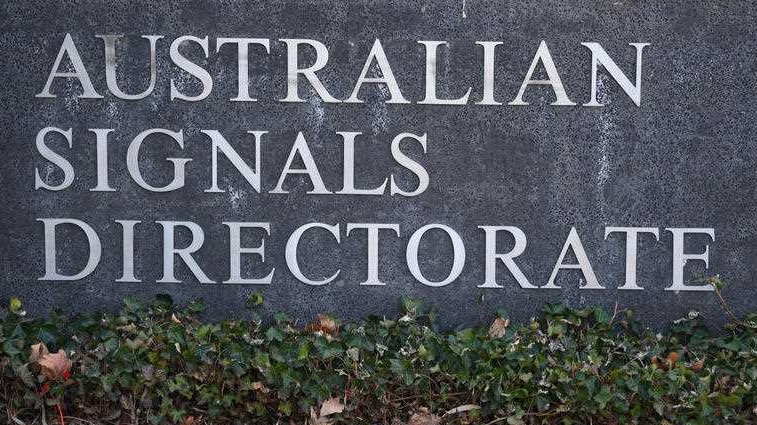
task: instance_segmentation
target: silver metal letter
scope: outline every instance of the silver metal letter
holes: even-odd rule
[[[102,251],[100,240],[95,231],[89,225],[82,221],[76,219],[66,218],[59,219],[36,219],[44,224],[45,254],[45,274],[37,280],[68,281],[80,280],[93,272],[100,260]],[[79,273],[72,275],[63,275],[57,272],[56,261],[56,226],[61,224],[71,224],[80,228],[85,234],[88,240],[89,252],[88,260],[85,266]]]
[[[692,286],[684,284],[684,269],[686,264],[689,260],[704,261],[705,268],[709,267],[709,245],[706,245],[703,253],[699,254],[688,254],[684,252],[685,235],[690,234],[700,234],[707,235],[714,242],[715,240],[714,229],[710,228],[666,228],[665,230],[671,233],[673,237],[673,249],[672,262],[673,270],[672,285],[664,290],[671,291],[713,291],[714,287],[709,284]]]
[[[212,142],[211,167],[212,185],[204,192],[221,193],[225,191],[218,187],[218,151],[222,152],[226,157],[236,168],[253,188],[258,193],[260,193],[261,187],[261,178],[260,174],[261,166],[261,147],[260,149],[262,135],[267,134],[267,131],[247,131],[255,136],[255,168],[257,171],[252,170],[222,135],[216,130],[201,130],[201,132],[209,136]]]
[[[438,99],[436,94],[437,58],[437,47],[440,45],[447,45],[447,41],[418,41],[425,46],[426,54],[426,69],[425,98],[417,104],[459,105],[463,105],[467,103],[471,90],[470,86],[465,95],[457,99]]]
[[[636,106],[640,106],[641,96],[642,56],[643,47],[650,45],[650,43],[630,43],[628,44],[636,48],[636,83],[634,86],[630,81],[605,51],[599,43],[580,43],[591,50],[592,54],[591,95],[591,101],[582,106],[588,106],[599,107],[603,105],[597,101],[596,97],[597,93],[597,79],[598,65],[600,62],[610,75],[620,86],[628,96],[632,99]]]
[[[424,154],[427,151],[426,136],[425,132],[421,137],[411,133],[401,133],[394,138],[391,143],[391,152],[395,161],[415,174],[419,180],[417,188],[411,192],[406,191],[400,188],[395,182],[394,174],[390,176],[390,195],[398,194],[405,197],[416,196],[422,193],[428,188],[429,182],[429,175],[423,166],[412,159],[403,153],[400,148],[400,142],[406,138],[415,140],[421,144]]]
[[[501,260],[522,288],[533,289],[539,288],[531,284],[515,262],[514,258],[519,256],[525,251],[527,243],[526,237],[522,230],[516,227],[508,226],[477,226],[485,232],[486,243],[486,247],[485,281],[482,285],[478,285],[479,288],[504,288],[496,283],[496,259]],[[515,242],[514,246],[509,252],[497,254],[496,249],[496,237],[498,231],[505,231],[510,233],[514,238]]]
[[[170,84],[172,101],[177,98],[186,101],[199,101],[204,99],[211,93],[213,85],[213,80],[207,70],[190,61],[178,51],[181,45],[191,41],[199,44],[203,49],[206,59],[209,55],[208,40],[208,36],[202,39],[192,36],[183,36],[174,40],[170,47],[170,57],[174,64],[185,71],[197,78],[202,82],[203,88],[202,92],[196,96],[189,96],[180,92],[175,83],[175,79],[171,79]]]
[[[260,278],[243,278],[241,275],[241,254],[252,254],[260,256],[261,262],[265,262],[265,238],[261,239],[260,245],[256,247],[241,247],[241,228],[255,228],[262,229],[270,236],[270,227],[269,223],[231,222],[222,222],[229,228],[230,248],[230,278],[222,283],[227,284],[270,284],[275,271],[274,267],[267,276]]]
[[[389,64],[382,46],[380,40],[376,39],[370,52],[352,93],[350,97],[343,102],[348,103],[364,103],[358,96],[362,85],[366,83],[385,84],[391,95],[390,99],[385,103],[398,104],[409,104],[410,102],[405,99],[402,94]],[[381,73],[381,77],[367,77],[369,70],[371,70],[374,58]]]
[[[229,100],[234,101],[257,101],[257,99],[251,98],[249,94],[249,44],[258,44],[265,48],[266,53],[270,53],[269,40],[257,38],[217,38],[217,52],[222,46],[227,43],[237,44],[238,60],[238,96]]]
[[[49,185],[46,180],[41,178],[39,170],[35,168],[35,189],[43,188],[47,190],[58,191],[68,188],[74,180],[75,174],[73,167],[69,161],[53,151],[45,144],[45,138],[47,134],[53,132],[61,134],[66,138],[69,148],[72,148],[72,129],[64,130],[54,127],[46,127],[39,131],[36,137],[36,146],[39,153],[46,159],[61,168],[64,174],[64,178],[62,183],[56,186]]]
[[[303,75],[309,82],[324,102],[329,103],[339,103],[340,101],[329,94],[315,73],[323,68],[328,61],[328,49],[319,41],[307,39],[281,39],[281,41],[287,44],[287,97],[279,101],[284,102],[305,102],[298,96],[298,75]],[[307,44],[316,50],[316,59],[314,64],[307,68],[302,69],[298,67],[298,46],[301,44]]]
[[[647,227],[605,227],[605,241],[610,234],[617,232],[626,234],[626,255],[625,284],[617,289],[630,290],[643,290],[636,284],[637,260],[637,250],[638,234],[643,233],[649,233],[655,236],[655,240],[659,240],[659,233],[657,228]]]
[[[289,174],[308,174],[314,188],[306,193],[313,194],[328,194],[332,193],[326,189],[303,134],[299,132],[296,139],[276,187],[268,193],[284,194],[288,192],[283,189],[283,185],[286,178]],[[305,169],[291,169],[296,154],[299,154],[303,161]]]
[[[187,221],[157,221],[163,228],[163,241],[164,245],[163,256],[163,277],[156,282],[161,283],[182,283],[174,276],[174,258],[176,254],[181,258],[200,283],[214,283],[214,281],[208,278],[191,255],[200,249],[204,242],[204,233],[199,225],[193,222]],[[174,238],[175,228],[180,226],[187,228],[192,232],[192,239],[189,247],[177,249],[174,245]]]
[[[106,81],[109,91],[114,95],[119,98],[127,100],[136,100],[144,98],[151,94],[154,88],[156,81],[156,41],[164,36],[146,35],[141,37],[148,39],[150,44],[150,82],[147,89],[141,93],[133,95],[125,94],[118,86],[116,74],[116,58],[115,49],[116,41],[123,36],[119,35],[96,35],[97,38],[103,39],[105,51],[105,59]]]
[[[108,134],[114,131],[114,129],[88,129],[96,135],[96,152],[97,174],[97,185],[89,191],[95,191],[112,192],[116,189],[111,188],[108,183],[108,149],[107,145],[108,141]]]
[[[77,78],[82,86],[83,92],[78,98],[103,98],[95,90],[81,58],[69,33],[67,33],[63,43],[49,75],[48,79],[42,91],[34,97],[49,98],[55,98],[56,96],[50,92],[51,85],[54,79],[60,77],[72,78]],[[61,72],[59,69],[64,54],[67,54],[74,68],[74,72]]]
[[[357,132],[336,132],[343,137],[343,189],[335,193],[339,194],[362,195],[381,195],[384,193],[387,181],[386,177],[379,187],[372,189],[359,189],[355,188],[355,168],[354,151],[355,137],[363,133]]]
[[[360,285],[385,285],[387,284],[379,280],[378,273],[379,243],[379,230],[384,229],[393,230],[398,237],[400,236],[399,228],[399,224],[361,223],[348,223],[346,229],[347,237],[353,229],[367,229],[367,277],[365,281],[360,283]]]
[[[308,230],[312,228],[321,228],[330,232],[339,244],[340,242],[340,234],[339,225],[329,225],[321,223],[308,223],[295,230],[290,236],[287,242],[285,250],[285,256],[287,265],[290,271],[297,279],[306,284],[316,286],[324,285],[329,283],[336,279],[341,270],[339,268],[331,277],[321,280],[312,280],[304,276],[300,268],[297,256],[297,251],[299,242],[303,234]]]
[[[554,268],[547,285],[543,286],[544,289],[557,289],[561,287],[554,285],[555,278],[561,269],[576,269],[581,270],[586,281],[586,285],[580,287],[580,289],[605,289],[598,282],[576,230],[573,226],[572,228]],[[572,249],[577,260],[577,264],[563,264],[564,259],[568,249]]]
[[[513,106],[524,106],[529,104],[522,99],[526,88],[530,85],[550,85],[555,93],[556,99],[551,105],[558,106],[567,106],[576,105],[568,98],[563,85],[545,41],[541,41],[538,49],[525,78],[515,99],[507,104]],[[531,80],[532,75],[541,60],[548,76],[549,80]]]
[[[495,80],[494,69],[494,55],[496,46],[504,43],[500,42],[480,42],[475,42],[483,47],[484,58],[483,65],[484,70],[483,83],[483,96],[482,100],[475,103],[479,105],[501,105],[501,102],[494,101],[494,84]]]
[[[141,221],[135,220],[114,220],[122,226],[123,232],[123,240],[122,244],[123,250],[123,276],[115,281],[119,282],[142,282],[134,276],[134,228],[136,224],[141,223]]]
[[[164,129],[151,129],[143,132],[136,136],[130,144],[127,150],[127,169],[135,182],[145,189],[154,192],[167,192],[178,189],[184,186],[185,180],[185,164],[192,160],[188,158],[167,158],[168,161],[174,164],[174,178],[168,185],[161,187],[156,187],[152,186],[145,181],[141,173],[139,166],[139,151],[144,140],[149,136],[155,134],[161,134],[170,136],[183,150],[183,131],[175,132]]]
[[[425,285],[432,287],[442,287],[454,281],[462,272],[466,256],[464,244],[459,234],[451,228],[445,225],[433,223],[422,227],[415,232],[411,237],[408,243],[406,253],[406,261],[411,273],[415,279]],[[444,231],[450,237],[453,247],[453,260],[452,267],[448,276],[443,280],[436,282],[426,279],[421,272],[418,261],[418,253],[420,241],[426,232],[432,229],[439,229]]]

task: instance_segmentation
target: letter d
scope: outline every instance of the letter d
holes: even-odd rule
[[[69,281],[82,279],[92,273],[100,261],[101,255],[101,245],[100,240],[95,231],[88,225],[82,221],[74,219],[64,218],[59,219],[36,219],[44,223],[45,253],[45,275],[37,280]],[[72,224],[78,226],[87,236],[89,248],[89,258],[87,263],[83,270],[77,274],[73,275],[64,275],[57,273],[56,264],[56,226],[60,224]]]

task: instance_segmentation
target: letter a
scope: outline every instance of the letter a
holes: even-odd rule
[[[36,97],[47,98],[54,98],[57,96],[50,93],[51,84],[56,77],[74,77],[78,79],[83,89],[83,93],[78,97],[83,98],[103,98],[95,90],[79,54],[70,35],[67,32],[63,43],[42,92],[36,95]],[[74,72],[62,72],[59,70],[64,54],[67,54],[74,68]]]

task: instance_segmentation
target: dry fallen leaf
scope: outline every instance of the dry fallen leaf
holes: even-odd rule
[[[339,398],[331,398],[324,401],[321,407],[320,412],[320,416],[323,417],[336,413],[340,413],[344,410],[344,406],[341,402]]]
[[[49,353],[43,356],[38,360],[38,364],[40,365],[42,373],[48,379],[53,380],[70,371],[72,364],[65,351],[60,350],[56,353]]]
[[[727,386],[730,380],[730,376],[726,375],[720,377],[716,379],[715,386],[714,386],[716,390],[721,391],[726,390],[729,388]]]
[[[122,410],[120,409],[116,409],[105,415],[102,419],[105,421],[110,422],[114,422],[119,418],[122,416]]]
[[[28,361],[30,363],[37,363],[39,359],[49,353],[48,349],[44,343],[40,342],[31,346],[30,353]]]
[[[308,421],[308,425],[330,425],[333,423],[328,418],[320,416],[317,415],[315,410],[312,406],[310,409],[310,417]]]
[[[141,347],[145,347],[146,346],[145,342],[140,339],[139,337],[135,337],[134,339],[126,338],[124,342],[127,347],[132,350],[135,350]]]
[[[703,368],[705,359],[703,358],[698,361],[692,363],[688,366],[693,370],[698,371],[702,369]]]
[[[332,335],[338,331],[338,326],[334,320],[328,316],[324,314],[319,314],[315,323],[308,325],[306,329],[313,332],[322,332],[329,335]]]
[[[333,334],[337,332],[338,326],[334,320],[326,315],[322,314],[318,314],[318,323],[321,331],[328,334]]]
[[[118,326],[116,329],[123,332],[130,333],[136,333],[137,329],[135,324],[131,323],[127,325]]]
[[[668,369],[670,369],[674,367],[680,355],[676,352],[670,352],[666,359],[666,365]]]
[[[659,369],[662,369],[663,367],[659,360],[657,356],[653,356],[651,359],[651,363]]]
[[[198,418],[194,416],[188,416],[186,417],[185,417],[182,423],[182,425],[197,425],[199,422],[199,418]]]
[[[429,412],[429,410],[425,408],[420,408],[418,413],[413,414],[408,421],[408,425],[439,425],[441,422],[441,418],[438,416]]]
[[[451,409],[444,413],[443,417],[444,416],[476,410],[481,409],[482,408],[478,405],[472,404],[465,404],[467,405],[462,405],[455,408]]]
[[[269,389],[265,387],[264,383],[260,381],[256,381],[252,383],[252,389],[255,390],[260,391],[264,393],[268,393],[270,391]]]
[[[652,364],[656,366],[658,369],[667,370],[674,368],[679,356],[678,352],[671,352],[665,359],[661,361],[657,356],[653,356],[651,360]]]
[[[344,406],[341,402],[339,398],[331,398],[326,400],[325,400],[321,406],[319,415],[317,414],[315,408],[311,407],[310,410],[310,417],[308,421],[308,425],[330,425],[334,422],[328,418],[328,416],[336,413],[340,413],[344,410]],[[268,391],[265,388],[264,391]],[[263,387],[261,382],[261,387]]]
[[[177,317],[175,313],[173,313],[171,317],[171,320],[175,323],[180,324],[182,323],[180,319]]]
[[[198,370],[191,374],[191,375],[193,378],[200,382],[205,382],[206,378],[206,374],[200,370]]]
[[[489,338],[500,338],[504,336],[506,332],[506,330],[510,323],[509,319],[505,319],[498,316],[494,321],[489,328],[488,333]]]

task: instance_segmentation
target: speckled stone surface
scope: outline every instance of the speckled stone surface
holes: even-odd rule
[[[343,1],[59,1],[4,1],[0,6],[2,110],[0,114],[2,169],[0,184],[0,301],[19,295],[32,315],[58,308],[81,311],[117,309],[127,294],[149,299],[156,293],[169,293],[179,302],[204,298],[208,318],[248,317],[244,301],[253,291],[263,291],[265,315],[282,310],[305,321],[324,311],[352,320],[367,314],[396,314],[400,295],[416,297],[437,309],[446,328],[488,320],[500,306],[521,320],[536,314],[546,302],[630,308],[652,328],[697,309],[714,324],[726,321],[713,293],[664,291],[671,281],[671,238],[665,227],[714,227],[710,269],[692,263],[686,278],[718,273],[730,284],[723,293],[738,315],[757,308],[755,278],[757,271],[757,119],[757,8],[749,1]],[[388,144],[398,132],[428,133],[428,153],[407,149],[430,173],[430,188],[418,197],[308,195],[309,180],[289,177],[287,195],[271,194],[298,131],[304,133],[328,190],[342,189],[342,144],[336,131],[359,131],[357,163],[359,186],[374,187],[393,172],[411,189],[415,178],[392,160]],[[569,97],[579,105],[590,100],[590,53],[580,42],[598,41],[631,79],[636,61],[632,42],[652,43],[644,51],[641,107],[637,107],[606,74],[600,79],[599,108],[549,106],[555,97],[548,87],[529,88],[525,107],[475,105],[482,93],[482,51],[474,41],[497,41],[495,98],[504,104],[514,98],[541,40],[549,47]],[[156,284],[162,273],[162,231],[156,220],[191,220],[202,226],[207,240],[196,258],[211,280],[228,278],[228,235],[222,221],[271,222],[271,237],[266,240],[266,266],[244,260],[243,270],[259,277],[277,268],[270,286],[200,284],[183,264],[176,268],[181,284]],[[388,93],[380,85],[367,85],[361,92],[365,104],[323,104],[304,81],[299,88],[305,103],[280,103],[286,92],[286,48],[281,38],[314,38],[329,46],[329,65],[318,75],[335,98],[348,98],[374,40],[380,38],[408,105],[385,104]],[[502,289],[478,289],[484,278],[484,236],[478,225],[518,225],[528,236],[528,248],[517,262],[534,285],[545,285],[571,226],[576,226],[603,290],[580,290],[577,270],[560,273],[561,290],[521,289],[502,265],[497,270]],[[92,225],[103,242],[103,257],[94,274],[75,282],[39,282],[44,271],[43,228],[37,218],[75,217]],[[468,253],[461,277],[444,288],[429,288],[413,280],[405,261],[405,247],[412,232],[428,223],[444,223],[460,232]],[[185,150],[168,144],[148,143],[141,157],[142,172],[157,185],[171,180],[169,157],[188,157],[186,188],[165,194],[148,193],[132,180],[125,166],[126,147],[139,132],[158,127],[185,132]],[[225,193],[204,193],[210,184],[210,144],[202,129],[218,129],[251,165],[255,147],[246,130],[268,130],[262,146],[262,193],[257,194],[229,163],[222,159],[220,185]],[[211,57],[203,61],[197,48],[186,53],[214,76],[213,93],[202,102],[170,101],[170,79],[177,79],[185,91],[197,93],[199,85],[170,62],[169,43],[181,35],[210,36]],[[158,77],[153,95],[139,101],[119,100],[106,90],[103,42],[97,34],[125,34],[118,46],[119,85],[129,94],[143,91],[149,80],[148,46],[140,35],[164,35],[158,43]],[[80,84],[59,78],[52,87],[57,99],[38,99],[66,32],[71,34],[101,99],[79,99]],[[73,163],[77,177],[70,188],[56,193],[33,189],[36,168],[58,184],[63,174],[42,158],[35,148],[36,133],[45,126],[73,128],[73,149],[59,138],[49,144]],[[296,281],[284,262],[285,240],[295,228],[310,221],[341,225],[341,244],[317,232],[301,242],[304,273],[318,279],[342,269],[336,282],[316,288]],[[641,238],[637,281],[644,291],[618,291],[624,280],[625,242],[617,236],[604,240],[604,226],[648,226],[661,228],[661,241]],[[439,56],[439,97],[459,97],[472,85],[471,101],[465,106],[417,105],[424,95],[424,50],[417,40],[447,40],[451,48]],[[215,53],[216,37],[271,38],[271,55],[253,49],[250,58],[250,94],[260,102],[230,102],[237,85],[236,49],[230,46]],[[387,286],[361,287],[366,268],[365,232],[347,236],[345,226],[351,222],[399,223],[402,236],[381,235],[380,276]],[[451,242],[433,232],[421,246],[421,268],[429,278],[441,279],[449,272]],[[121,236],[116,220],[142,220],[137,227],[135,273],[143,282],[121,284]],[[95,192],[95,138],[91,128],[110,128],[110,184],[117,192]],[[61,270],[71,272],[81,269],[86,252],[82,234],[59,242]],[[701,242],[694,237],[686,250],[701,251]],[[186,235],[180,234],[176,245],[186,244]]]

